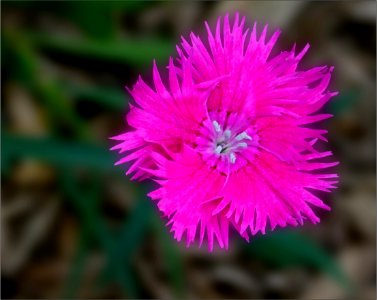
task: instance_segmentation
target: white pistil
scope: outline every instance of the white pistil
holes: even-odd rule
[[[245,131],[239,134],[234,138],[238,141],[244,140],[242,139],[252,140],[252,136],[251,138]]]
[[[216,132],[221,132],[221,127],[217,121],[213,121],[212,123]]]
[[[236,146],[240,148],[247,148],[248,144],[247,146],[247,143],[243,142],[241,142],[236,145]]]
[[[214,136],[214,148],[212,148],[215,154],[219,156],[225,156],[231,164],[235,164],[237,159],[237,154],[241,151],[249,146],[247,141],[251,141],[254,139],[248,135],[246,131],[244,131],[235,136],[233,134],[235,133],[228,129],[223,130],[222,126],[215,120],[211,122],[216,133]]]
[[[231,163],[234,164],[236,160],[236,157],[234,153],[232,153],[234,152],[230,153],[229,158]]]
[[[225,139],[229,139],[231,135],[231,131],[228,129],[227,128],[224,132],[224,135]]]
[[[218,145],[215,150],[216,155],[217,154],[220,154],[223,148],[221,147],[223,146]]]

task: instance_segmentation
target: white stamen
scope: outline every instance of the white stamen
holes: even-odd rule
[[[223,148],[221,147],[223,146],[218,145],[215,150],[215,153],[220,154]]]
[[[252,136],[251,138],[245,131],[239,134],[235,137],[237,141],[240,141],[244,139],[251,140],[252,140]]]
[[[235,163],[236,159],[236,157],[234,153],[230,153],[229,157],[230,159],[230,161],[233,165]]]
[[[247,148],[248,147],[247,143],[243,142],[240,143],[239,144],[238,142],[237,147],[242,148]]]
[[[231,135],[231,131],[228,129],[227,128],[224,132],[224,137],[227,139],[229,139]]]
[[[212,123],[213,123],[214,128],[216,132],[220,132],[221,131],[221,127],[217,121],[213,121]]]

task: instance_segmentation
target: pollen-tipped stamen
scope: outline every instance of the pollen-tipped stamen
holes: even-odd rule
[[[217,134],[214,138],[214,153],[217,155],[225,155],[233,165],[236,161],[236,157],[237,159],[236,153],[243,149],[248,147],[247,141],[252,141],[252,137],[249,136],[246,131],[244,131],[234,136],[232,132],[229,128],[223,130],[220,124],[216,121],[212,121],[214,129]]]

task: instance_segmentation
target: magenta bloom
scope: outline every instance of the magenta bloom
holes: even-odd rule
[[[128,172],[134,180],[154,179],[160,186],[148,195],[156,201],[159,209],[169,220],[168,224],[179,242],[184,235],[189,246],[197,235],[201,244],[206,234],[210,251],[216,240],[220,247],[228,248],[228,227],[233,226],[245,240],[261,231],[263,235],[268,227],[272,230],[277,226],[302,225],[305,219],[317,224],[320,220],[313,211],[313,206],[330,209],[313,191],[318,190],[328,192],[335,187],[337,175],[322,170],[338,164],[320,159],[333,155],[330,151],[320,152],[317,144],[320,140],[325,141],[326,130],[315,129],[309,125],[332,116],[328,114],[316,114],[336,93],[327,90],[333,67],[322,66],[306,70],[297,70],[298,64],[308,49],[309,45],[296,54],[295,47],[271,57],[270,53],[278,38],[280,30],[267,39],[267,25],[259,35],[255,24],[250,32],[244,29],[245,19],[240,20],[237,14],[232,25],[226,15],[222,23],[219,17],[214,34],[207,25],[208,45],[192,32],[189,41],[182,39],[176,62],[171,57],[168,67],[168,80],[162,81],[155,63],[153,69],[154,87],[150,87],[140,78],[130,92],[135,102],[127,116],[127,121],[133,130],[112,138],[120,142],[112,150],[118,149],[124,156],[116,164],[130,162]]]

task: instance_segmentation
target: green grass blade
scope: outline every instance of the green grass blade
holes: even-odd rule
[[[174,44],[169,41],[154,39],[137,39],[129,37],[121,40],[119,39],[104,40],[57,36],[37,33],[25,33],[30,42],[38,48],[49,49],[79,56],[126,64],[138,67],[142,67],[151,64],[153,59],[160,60],[166,60],[174,49]]]
[[[140,293],[140,291],[132,272],[132,262],[135,255],[141,246],[142,243],[145,239],[147,231],[151,224],[151,220],[153,215],[152,203],[140,195],[146,191],[140,191],[139,199],[135,205],[135,208],[131,211],[129,216],[122,227],[117,237],[117,241],[112,250],[112,254],[109,260],[107,267],[105,268],[100,280],[101,285],[111,280],[114,275],[115,274],[119,280],[118,281],[126,292],[127,296],[133,298],[137,297]]]
[[[73,299],[77,298],[77,293],[79,288],[86,264],[89,253],[90,247],[89,249],[90,231],[83,225],[82,231],[78,237],[77,244],[74,257],[72,263],[70,271],[66,280],[62,298],[67,299]]]
[[[155,232],[158,237],[163,256],[164,264],[167,268],[169,279],[174,291],[174,296],[176,299],[180,299],[184,298],[184,287],[185,283],[184,276],[184,270],[179,251],[176,244],[172,241],[171,237],[161,221],[155,213],[153,221],[153,227]]]
[[[108,259],[111,255],[111,251],[115,242],[113,232],[109,230],[100,212],[99,201],[99,193],[100,181],[98,176],[94,176],[92,183],[86,189],[79,186],[76,178],[67,168],[59,168],[59,182],[65,195],[65,199],[70,203],[77,213],[83,229],[83,234],[85,239],[84,244],[79,246],[78,252],[76,255],[76,260],[73,262],[78,265],[73,265],[71,272],[66,284],[65,296],[75,296],[75,292],[77,291],[77,282],[83,270],[85,260],[82,253],[86,251],[87,243],[89,239],[92,240],[102,249],[106,259]]]
[[[122,89],[116,89],[109,87],[99,86],[79,85],[75,85],[71,83],[65,82],[59,85],[61,89],[65,90],[68,95],[73,99],[81,99],[90,100],[110,109],[117,111],[125,111],[129,99],[126,92]]]
[[[88,6],[86,2],[76,1],[67,1],[62,8],[63,10],[63,14],[70,20],[79,26],[84,32],[90,36],[97,38],[109,38],[113,37],[116,33],[118,27],[116,15],[114,13],[113,9],[104,1],[94,1]],[[102,24],[99,26],[94,24]]]
[[[2,133],[1,141],[2,143],[2,148],[1,159],[3,168],[9,165],[14,158],[31,158],[47,162],[59,167],[73,167],[71,168],[82,167],[91,168],[104,171],[120,171],[112,166],[116,160],[115,154],[101,146],[87,143],[76,143],[50,138],[38,138],[22,136],[18,136],[5,133]]]
[[[6,57],[2,57],[6,64],[11,61],[12,65],[7,67],[11,70],[11,75],[34,93],[34,94],[48,110],[49,121],[52,128],[56,130],[57,124],[61,121],[70,126],[78,137],[86,139],[89,135],[86,124],[79,117],[71,105],[63,91],[58,88],[53,80],[44,74],[40,68],[40,59],[23,35],[17,32],[9,31],[5,31],[2,37],[2,42],[5,43],[5,52]]]

